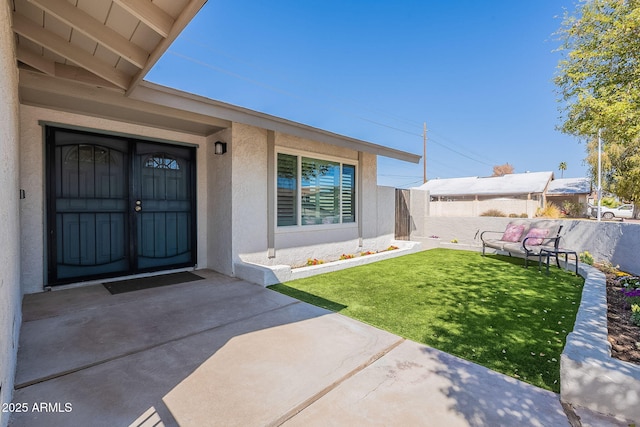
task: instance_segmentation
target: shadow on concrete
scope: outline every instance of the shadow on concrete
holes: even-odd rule
[[[213,273],[207,272],[207,280],[117,295],[91,287],[25,297],[24,321],[21,334],[14,402],[24,404],[25,411],[12,413],[10,426],[62,426],[85,425],[99,426],[156,425],[266,425],[278,420],[336,382],[397,341],[397,337],[263,288]]]
[[[270,289],[300,300],[334,312],[339,312],[349,306],[330,300],[324,298],[314,294],[311,294],[305,291],[288,286],[284,284],[278,284],[267,287]]]
[[[440,368],[435,371],[438,376],[447,380],[448,384],[440,388],[440,392],[448,398],[450,403],[448,409],[463,416],[470,426],[510,426],[514,425],[531,426],[548,426],[569,425],[556,394],[530,385],[451,355],[429,348],[423,348],[428,357],[437,361]]]

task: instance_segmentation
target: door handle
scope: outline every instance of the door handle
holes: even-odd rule
[[[142,210],[141,202],[142,201],[138,200],[135,203],[134,211],[139,212]]]

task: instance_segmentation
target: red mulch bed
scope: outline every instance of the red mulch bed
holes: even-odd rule
[[[612,347],[612,357],[625,361],[637,364],[640,364],[640,327],[632,324],[630,320],[631,312],[630,308],[625,302],[621,290],[615,281],[615,275],[607,274],[607,295],[608,311],[607,315],[608,323],[608,339]]]

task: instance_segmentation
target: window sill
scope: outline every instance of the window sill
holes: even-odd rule
[[[276,227],[275,234],[297,233],[306,232],[321,231],[325,231],[335,229],[341,230],[350,229],[357,229],[359,225],[355,222],[351,223],[331,224],[298,225],[294,226],[280,226]]]

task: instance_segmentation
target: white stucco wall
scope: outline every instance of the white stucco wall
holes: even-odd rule
[[[366,250],[385,249],[393,238],[393,218],[388,225],[379,215],[388,219],[393,211],[393,192],[383,190],[387,208],[379,209],[378,202],[379,192],[376,182],[376,156],[275,132],[275,152],[291,150],[310,155],[316,154],[354,162],[357,166],[360,183],[357,190],[362,193],[358,199],[363,204],[360,208],[362,235],[361,247],[359,223],[276,228],[274,236],[275,257],[268,257],[268,199],[269,195],[267,163],[268,155],[267,131],[255,127],[234,123],[232,143],[233,233],[233,244],[234,264],[243,261],[265,265],[302,265],[311,257],[325,260],[334,259],[344,253],[355,253]],[[385,223],[383,237],[379,230],[381,221]],[[271,192],[275,198],[275,189]]]
[[[45,144],[43,128],[38,121],[44,121],[58,124],[62,127],[66,125],[80,127],[96,132],[107,131],[131,135],[143,139],[147,138],[191,144],[198,146],[196,153],[197,165],[197,207],[198,251],[197,264],[199,268],[206,268],[208,257],[207,253],[208,247],[206,238],[208,221],[207,182],[209,157],[205,138],[194,135],[115,121],[25,105],[20,105],[20,163],[21,167],[20,184],[26,193],[26,199],[22,200],[21,211],[20,241],[22,245],[21,269],[22,273],[22,288],[25,293],[41,292],[46,282],[46,261],[44,232],[45,228],[45,182],[44,178],[45,168]]]
[[[395,234],[395,188],[391,187],[379,186],[377,188],[377,233],[378,237],[387,236],[389,240],[393,239]]]
[[[249,254],[260,253],[266,256],[267,246],[267,196],[268,192],[267,183],[267,131],[256,127],[235,123],[232,127],[232,143],[231,158],[232,164],[231,183],[233,220],[232,225],[234,262],[239,262],[241,254]]]
[[[18,80],[11,20],[10,2],[5,1],[0,4],[0,77],[0,99],[0,173],[0,219],[0,241],[2,245],[0,251],[0,312],[0,405],[11,401],[14,382],[19,330],[21,322],[20,258],[19,235],[20,222],[19,213],[19,121]],[[10,414],[0,410],[0,426],[7,425]]]
[[[207,230],[208,260],[207,267],[227,275],[233,275],[233,231],[231,225],[233,221],[232,210],[232,194],[231,190],[233,146],[230,142],[232,138],[232,129],[226,129],[208,137],[206,144],[209,148],[208,153],[207,185],[208,199],[207,216],[208,226]],[[213,155],[213,146],[216,141],[227,142],[227,153],[220,155]]]

